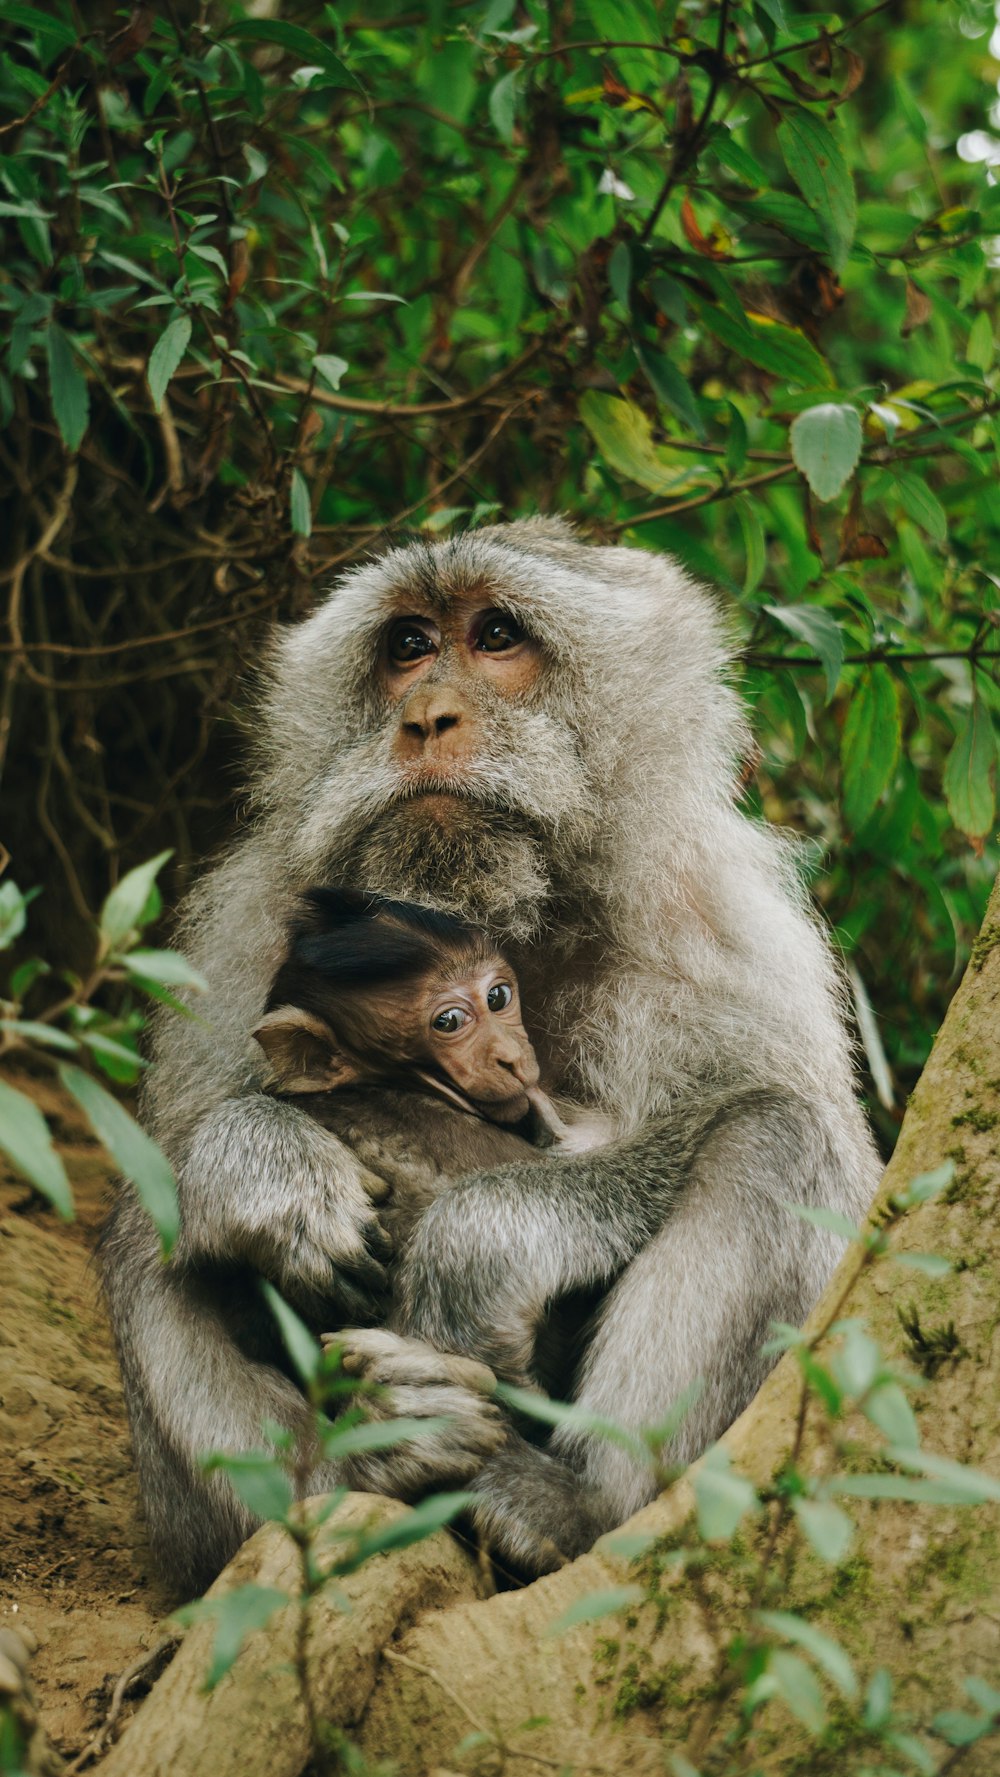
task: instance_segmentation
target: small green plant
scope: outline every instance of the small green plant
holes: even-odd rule
[[[54,968],[42,958],[30,957],[13,968],[0,1007],[0,1062],[49,1066],[81,1110],[115,1167],[133,1182],[158,1231],[165,1256],[173,1247],[179,1226],[175,1178],[168,1161],[119,1100],[99,1081],[99,1072],[118,1085],[133,1086],[145,1065],[136,1044],[145,1022],[141,999],[154,998],[190,1016],[190,1010],[172,990],[201,991],[206,983],[178,952],[144,947],[141,934],[162,911],[156,878],[170,854],[165,852],[129,872],[106,897],[100,915],[92,967],[84,976]],[[0,1147],[19,1172],[68,1220],[73,1216],[73,1197],[65,1167],[42,1111],[24,1090],[0,1078]],[[0,949],[9,949],[26,929],[28,909],[38,891],[21,892],[10,878],[0,884]]]
[[[340,1729],[326,1723],[313,1691],[310,1672],[310,1641],[314,1608],[320,1596],[337,1601],[337,1584],[377,1555],[416,1544],[451,1523],[473,1497],[456,1491],[432,1495],[400,1519],[359,1529],[353,1523],[341,1529],[333,1522],[349,1491],[345,1486],[333,1490],[318,1508],[299,1505],[318,1449],[328,1463],[364,1451],[383,1449],[439,1431],[446,1422],[439,1418],[366,1420],[363,1397],[376,1389],[344,1374],[338,1347],[322,1348],[302,1321],[267,1282],[261,1282],[263,1296],[278,1323],[284,1344],[312,1413],[312,1441],[271,1423],[262,1428],[267,1447],[237,1455],[206,1453],[204,1468],[224,1472],[237,1495],[255,1514],[279,1526],[297,1549],[300,1580],[296,1592],[249,1583],[215,1598],[195,1601],[175,1614],[184,1628],[207,1617],[216,1624],[213,1652],[203,1685],[210,1690],[230,1671],[248,1635],[266,1626],[280,1610],[295,1610],[295,1669],[317,1777],[344,1772],[372,1774]],[[320,1551],[332,1541],[338,1550],[332,1557]]]
[[[686,1686],[684,1670],[637,1663],[626,1640],[601,1643],[601,1682],[619,1681],[612,1709],[620,1717],[669,1697],[682,1699],[687,1737],[665,1755],[673,1777],[748,1777],[775,1738],[774,1704],[790,1713],[816,1750],[793,1769],[802,1776],[931,1777],[956,1770],[965,1751],[1000,1732],[1000,1692],[976,1677],[963,1681],[970,1708],[946,1709],[923,1721],[894,1697],[891,1675],[879,1666],[864,1678],[836,1634],[812,1620],[808,1605],[797,1608],[791,1579],[804,1543],[823,1566],[849,1580],[860,1538],[851,1503],[867,1501],[963,1508],[1000,1503],[1000,1479],[923,1448],[907,1391],[910,1378],[888,1361],[862,1322],[842,1313],[860,1277],[874,1264],[889,1260],[937,1277],[950,1267],[935,1255],[896,1251],[890,1236],[909,1210],[947,1190],[954,1170],[950,1161],[893,1196],[872,1224],[861,1230],[829,1211],[791,1206],[792,1212],[851,1240],[856,1254],[836,1301],[814,1332],[776,1326],[769,1349],[793,1354],[802,1375],[792,1446],[766,1484],[755,1483],[737,1471],[723,1443],[712,1447],[692,1474],[694,1507],[675,1537],[614,1535],[608,1546],[635,1562],[635,1582],[582,1597],[550,1626],[551,1635],[613,1613],[634,1629],[640,1610],[653,1609],[662,1623],[674,1608],[677,1581],[686,1582],[714,1651],[710,1681]],[[620,1442],[664,1480],[658,1453],[664,1427],[636,1436],[574,1409],[503,1391],[520,1409],[551,1424],[571,1422],[582,1430]],[[858,1440],[857,1416],[868,1422],[870,1436]]]

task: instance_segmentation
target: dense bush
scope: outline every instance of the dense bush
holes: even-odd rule
[[[222,827],[232,690],[272,616],[301,613],[338,567],[409,527],[428,535],[538,509],[566,508],[595,536],[671,551],[721,587],[744,643],[761,750],[747,793],[815,841],[818,893],[878,1014],[899,1098],[921,1065],[998,863],[992,847],[1000,578],[994,304],[1000,185],[990,183],[988,113],[998,74],[986,1],[891,0],[834,14],[790,0],[605,0],[358,7],[141,4],[132,12],[8,0],[3,9],[0,298],[9,324],[0,466],[10,502],[4,545],[11,628],[0,738],[18,807],[6,830],[22,881],[51,881],[49,923],[68,894],[80,926],[119,868],[172,844],[180,872]],[[669,670],[670,635],[650,638],[650,671]]]

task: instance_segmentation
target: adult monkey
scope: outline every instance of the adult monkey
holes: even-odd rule
[[[126,1196],[109,1236],[104,1267],[153,1541],[183,1581],[197,1584],[229,1555],[253,1523],[219,1475],[201,1475],[198,1451],[255,1445],[264,1416],[294,1424],[302,1409],[289,1382],[241,1352],[213,1293],[198,1289],[203,1268],[240,1262],[260,1269],[295,1303],[334,1326],[373,1314],[366,1291],[379,1283],[377,1215],[354,1157],[293,1107],[262,1095],[252,1032],[280,957],[295,896],[314,881],[351,882],[403,899],[425,900],[483,923],[512,956],[547,1086],[614,1114],[624,1139],[594,1154],[477,1176],[441,1196],[417,1232],[399,1284],[405,1328],[444,1352],[471,1353],[507,1376],[524,1373],[534,1319],[546,1301],[576,1289],[611,1284],[576,1390],[584,1406],[634,1426],[657,1422],[696,1377],[705,1385],[669,1451],[679,1461],[702,1450],[749,1401],[769,1366],[759,1351],[772,1319],[800,1322],[838,1259],[840,1241],[787,1212],[787,1202],[827,1205],[859,1218],[874,1188],[878,1165],[854,1092],[836,971],[800,888],[789,846],[737,808],[737,772],[748,734],[726,677],[727,639],[712,600],[668,558],[582,544],[562,521],[534,520],[395,551],[349,575],[310,619],[279,638],[262,707],[254,825],[192,895],[180,940],[210,981],[206,1026],[163,1018],[146,1107],[151,1129],[178,1164],[184,1226],[177,1261],[163,1269],[146,1223]],[[399,1340],[399,1411],[454,1414],[451,1429],[344,1470],[315,1469],[311,1491],[343,1480],[411,1498],[416,1489],[474,1474],[482,1523],[498,1550],[528,1567],[547,1565],[553,1543],[570,1555],[649,1498],[651,1481],[617,1445],[560,1433],[546,1453],[509,1434],[498,1452],[495,1410],[447,1373],[416,1368]]]

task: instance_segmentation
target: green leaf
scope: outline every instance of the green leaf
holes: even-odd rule
[[[376,1420],[344,1426],[338,1422],[322,1432],[322,1445],[325,1456],[332,1461],[348,1455],[393,1448],[405,1442],[435,1435],[450,1424],[447,1417],[402,1417],[384,1421]]]
[[[900,1385],[890,1381],[875,1387],[863,1403],[863,1409],[866,1416],[897,1448],[919,1447],[919,1431],[914,1413]]]
[[[286,1350],[301,1381],[307,1385],[315,1380],[322,1355],[322,1349],[305,1324],[283,1299],[275,1288],[267,1280],[262,1280],[261,1287],[265,1299],[278,1325]]]
[[[974,683],[972,701],[947,760],[944,772],[944,786],[949,814],[955,826],[972,839],[983,839],[993,831],[995,816],[995,784],[997,764],[997,740],[992,718]]]
[[[5,23],[21,25],[40,36],[49,39],[60,49],[66,49],[76,44],[78,40],[76,31],[70,24],[40,9],[17,0],[4,0],[2,14]]]
[[[892,777],[899,755],[901,740],[901,723],[896,682],[886,666],[877,663],[855,689],[844,726],[841,743],[843,814],[849,830],[856,832],[865,825]]]
[[[307,484],[299,469],[294,468],[291,475],[290,502],[291,527],[294,534],[307,538],[311,535],[312,521],[310,498]]]
[[[802,1220],[826,1231],[835,1233],[850,1241],[854,1241],[860,1238],[860,1228],[841,1212],[832,1210],[821,1206],[798,1205],[785,1202],[782,1206]]]
[[[208,982],[180,953],[172,950],[164,950],[137,948],[128,952],[123,959],[124,966],[129,973],[164,986],[185,988],[200,992],[208,991]]]
[[[403,1517],[360,1534],[343,1561],[338,1563],[338,1573],[352,1572],[373,1556],[390,1550],[408,1547],[425,1539],[451,1523],[461,1512],[474,1502],[476,1496],[469,1492],[450,1492],[431,1496],[412,1509]]]
[[[590,1592],[576,1600],[541,1632],[547,1638],[557,1636],[580,1624],[594,1621],[617,1611],[633,1608],[644,1600],[642,1589],[637,1585],[625,1585]]]
[[[614,1443],[634,1454],[638,1461],[650,1462],[650,1454],[643,1437],[577,1403],[556,1401],[545,1395],[499,1382],[494,1392],[495,1399],[540,1422],[555,1427],[564,1427]],[[670,1422],[682,1417],[697,1396],[699,1384],[686,1391],[670,1411]],[[661,1436],[670,1435],[667,1428]]]
[[[817,1679],[809,1666],[797,1655],[778,1649],[771,1652],[766,1673],[774,1681],[774,1691],[812,1735],[819,1735],[826,1724],[826,1714],[822,1694]]]
[[[838,495],[852,474],[860,457],[862,445],[862,423],[858,412],[852,405],[830,402],[812,407],[799,414],[792,423],[789,435],[792,456],[796,466],[805,477],[813,493],[822,502],[830,501]]]
[[[658,494],[680,494],[705,485],[706,472],[702,468],[673,460],[666,449],[653,444],[650,421],[641,409],[628,400],[588,389],[580,400],[579,414],[609,467],[622,477]]]
[[[312,362],[318,374],[334,393],[339,390],[341,379],[349,368],[348,361],[333,354],[318,354],[313,357]]]
[[[55,322],[50,322],[46,336],[50,391],[53,411],[60,434],[67,449],[72,452],[77,451],[87,429],[89,417],[89,393],[86,378],[77,361],[70,339]]]
[[[55,1026],[39,1022],[24,1020],[5,1020],[0,1023],[0,1030],[16,1034],[22,1041],[35,1043],[42,1047],[67,1052],[77,1052],[79,1046],[75,1038]]]
[[[994,343],[993,318],[989,311],[984,309],[976,317],[970,330],[965,356],[966,361],[982,371],[985,376],[991,369],[995,353]]]
[[[176,1185],[172,1168],[163,1153],[120,1104],[91,1076],[72,1064],[66,1063],[59,1067],[59,1076],[64,1086],[85,1113],[98,1139],[125,1176],[133,1182],[141,1203],[155,1224],[165,1256],[173,1249],[179,1230],[179,1214]]]
[[[857,1321],[851,1321],[845,1326],[843,1340],[830,1363],[838,1384],[844,1393],[857,1397],[864,1395],[871,1388],[883,1367],[882,1355],[879,1346]]]
[[[265,1627],[276,1613],[291,1602],[288,1594],[275,1588],[258,1586],[251,1583],[217,1597],[200,1599],[174,1612],[174,1620],[184,1628],[205,1619],[214,1620],[217,1625],[211,1660],[202,1685],[203,1690],[210,1692],[231,1669],[249,1635]]]
[[[821,388],[830,386],[833,377],[824,360],[801,331],[762,315],[749,312],[739,322],[722,307],[711,302],[693,289],[687,293],[690,304],[706,327],[739,356],[768,372],[805,388]]]
[[[0,883],[0,949],[8,948],[25,929],[27,907],[38,891],[24,895],[13,881],[9,879]]]
[[[856,228],[856,200],[851,174],[839,143],[829,127],[817,116],[802,106],[785,110],[777,129],[778,142],[788,170],[823,229],[834,269],[839,272],[844,267]]]
[[[33,1186],[49,1200],[63,1219],[71,1220],[74,1214],[72,1194],[63,1163],[53,1145],[50,1131],[42,1113],[31,1099],[0,1079],[0,1147],[17,1170],[29,1179]]]
[[[975,1717],[960,1710],[946,1710],[935,1714],[931,1724],[932,1730],[954,1747],[965,1747],[973,1744],[995,1730],[990,1716]]]
[[[212,1452],[199,1460],[205,1473],[224,1472],[235,1492],[252,1513],[264,1520],[284,1521],[294,1500],[294,1492],[290,1478],[280,1458],[271,1451],[254,1451],[234,1455]]]
[[[894,474],[895,485],[902,505],[908,516],[939,543],[943,543],[947,540],[948,523],[946,514],[940,502],[920,476],[911,472],[896,470]]]
[[[178,315],[170,322],[152,349],[148,363],[147,378],[155,411],[160,412],[165,391],[182,360],[191,337],[192,323],[188,315]]]
[[[241,19],[229,25],[221,35],[225,38],[235,38],[241,41],[260,42],[279,46],[298,58],[300,65],[315,65],[322,68],[329,84],[355,88],[360,91],[365,90],[343,61],[317,36],[300,26],[279,20],[259,19]]]
[[[750,1481],[732,1471],[728,1452],[720,1445],[715,1445],[704,1458],[694,1476],[694,1484],[699,1532],[706,1541],[731,1540],[744,1516],[758,1509],[758,1494]]]
[[[884,1454],[901,1466],[921,1472],[933,1480],[944,1483],[953,1489],[957,1503],[975,1505],[985,1503],[1000,1503],[1000,1480],[979,1470],[928,1450],[906,1446],[889,1448]]]
[[[823,1560],[835,1565],[841,1563],[850,1551],[855,1533],[855,1527],[850,1517],[832,1501],[812,1499],[796,1496],[790,1502],[803,1532],[815,1552]]]
[[[939,1278],[950,1274],[953,1268],[950,1261],[939,1255],[925,1253],[893,1251],[890,1256],[895,1263],[917,1271],[926,1276],[933,1278]]]
[[[637,345],[635,349],[637,360],[658,399],[674,413],[677,418],[699,438],[704,437],[704,425],[695,395],[687,381],[670,361],[662,354]]]
[[[931,1200],[952,1183],[955,1175],[955,1160],[949,1159],[931,1171],[915,1176],[901,1192],[897,1193],[897,1201],[906,1209]]]
[[[812,605],[765,606],[764,609],[793,635],[808,645],[821,661],[826,679],[827,703],[831,701],[835,693],[844,659],[844,637],[840,626],[825,608]]]
[[[858,1695],[858,1683],[852,1662],[843,1647],[830,1636],[800,1616],[786,1611],[763,1610],[757,1612],[757,1621],[767,1629],[802,1648],[814,1661],[847,1700],[853,1700]]]
[[[488,105],[490,118],[502,140],[509,145],[513,142],[514,130],[519,92],[519,69],[515,68],[495,83],[490,92]]]
[[[746,597],[755,590],[763,577],[766,567],[766,541],[760,517],[753,501],[747,495],[738,495],[734,502],[742,534],[746,564],[742,592]]]
[[[109,894],[102,908],[99,925],[103,945],[107,951],[118,951],[142,925],[158,873],[173,853],[168,849],[129,871]]]

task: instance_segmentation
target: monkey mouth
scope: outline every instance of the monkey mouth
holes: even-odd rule
[[[479,1119],[506,1125],[522,1122],[531,1107],[527,1092],[521,1091],[506,1099],[488,1102],[472,1099],[450,1080],[428,1071],[416,1070],[418,1078],[434,1092],[466,1113]]]

